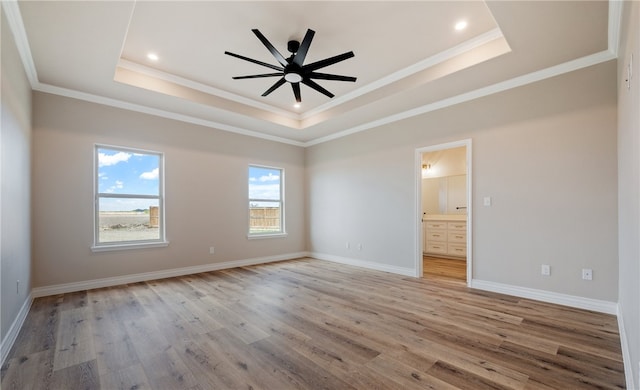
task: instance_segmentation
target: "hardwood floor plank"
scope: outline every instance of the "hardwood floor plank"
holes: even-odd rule
[[[60,314],[60,321],[56,338],[56,344],[53,367],[54,371],[62,369],[95,359],[95,353],[93,335],[91,327],[91,310],[84,306],[74,307],[74,308],[66,310],[62,310]]]
[[[144,369],[145,375],[153,389],[188,389],[196,386],[198,382],[192,372],[185,363],[174,347],[160,353],[145,356],[142,363]]]
[[[423,256],[423,272],[425,277],[428,278],[434,277],[443,278],[441,277],[457,280],[466,281],[466,259],[448,259],[429,256]]]
[[[106,389],[181,389],[198,390],[221,389],[459,389],[621,389],[626,385],[616,316],[581,310],[468,288],[462,280],[435,276],[414,278],[310,259],[294,260],[152,281],[36,299],[1,372],[1,389],[101,388]]]
[[[156,325],[156,323],[152,317],[145,317],[138,319],[129,319],[124,325],[127,331],[129,337],[133,344],[139,359],[143,360],[146,356],[162,353],[170,348],[171,346],[164,334],[160,331]]]
[[[96,361],[99,372],[103,375],[111,371],[117,371],[127,367],[138,363],[138,357],[132,342],[123,323],[119,321],[114,313],[117,309],[109,289],[101,289],[89,291],[88,298],[89,304],[92,310],[91,320],[91,327],[93,334],[94,347],[96,354]]]
[[[269,336],[269,334],[228,308],[212,297],[203,297],[199,301],[206,309],[208,315],[223,325],[226,329],[230,331],[238,338],[249,344],[267,337]]]
[[[8,360],[3,367],[3,373],[0,388],[4,390],[16,390],[46,388],[49,387],[53,373],[53,361],[54,349],[31,353],[27,356],[12,357]]]
[[[261,389],[274,389],[287,388],[287,383],[272,375],[274,368],[273,366],[269,366],[267,361],[257,362],[251,356],[252,346],[248,345],[225,329],[219,329],[211,332],[207,335],[211,343],[210,345],[218,351],[231,365],[235,367],[235,371],[242,376],[246,376],[247,384],[245,388]]]
[[[318,370],[312,361],[278,343],[273,342],[271,339],[263,339],[252,344],[252,353],[258,356],[258,360],[268,361],[275,368],[275,372],[288,379],[295,388],[310,389],[324,389],[328,390],[337,389],[354,389],[351,385],[341,380],[335,376],[323,370]]]
[[[37,299],[33,302],[31,309],[17,338],[11,351],[11,355],[24,357],[35,353],[55,348],[59,317],[59,307],[62,297],[60,296],[51,296]]]
[[[388,384],[391,388],[410,389],[458,389],[458,388],[427,373],[427,372],[419,370],[414,367],[406,365],[386,355],[380,355],[367,364],[367,367],[383,376],[387,379],[394,382],[394,384]]]
[[[100,389],[100,384],[97,365],[95,360],[91,360],[67,367],[54,371],[51,381],[51,389],[78,389],[95,390]]]
[[[593,382],[605,386],[610,386],[613,388],[623,388],[626,384],[621,379],[624,374],[624,367],[622,362],[609,359],[605,356],[590,354],[585,354],[580,351],[574,350],[563,346],[559,350],[556,356],[559,365],[561,365],[566,369],[572,370],[579,373],[583,378],[591,378]]]
[[[140,364],[136,364],[116,371],[112,371],[100,376],[100,383],[101,389],[110,390],[150,390],[153,388],[149,384],[143,368]]]
[[[585,383],[584,376],[579,370],[577,371],[559,361],[556,355],[551,355],[535,350],[511,343],[505,342],[492,357],[508,367],[511,367],[529,375],[529,382],[546,385],[556,389],[595,388]],[[623,388],[626,386],[619,387],[615,385],[610,385],[622,381],[624,384],[624,373],[612,373],[611,377],[607,378],[607,385],[600,387],[605,389],[610,388]]]
[[[215,342],[220,341],[211,335],[205,335],[195,341],[187,341],[180,352],[183,359],[192,371],[198,380],[200,385],[205,388],[238,389],[260,389],[265,388],[261,381],[253,378],[247,374],[250,363],[254,368],[255,359],[250,359],[248,364],[243,361],[229,360],[228,356],[222,348]],[[249,354],[252,349],[245,344],[243,350]],[[244,343],[242,340],[236,339],[238,343]],[[230,332],[231,339],[236,337]],[[211,387],[204,386],[204,383],[208,383]]]
[[[447,363],[446,362],[438,361],[427,372],[427,373],[456,388],[466,388],[482,390],[486,389],[509,390],[514,388],[512,387],[503,385],[492,381],[486,378],[470,372],[458,366]],[[523,389],[526,383],[522,383],[522,385],[515,388]]]

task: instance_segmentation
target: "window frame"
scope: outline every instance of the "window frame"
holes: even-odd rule
[[[165,212],[164,162],[165,161],[163,152],[154,151],[136,148],[102,144],[94,144],[93,153],[93,173],[94,177],[93,184],[94,189],[93,193],[93,232],[93,244],[91,248],[93,252],[107,251],[168,246],[169,242],[166,239]],[[158,201],[159,214],[158,219],[159,239],[151,239],[105,242],[99,242],[100,199],[106,198],[150,199]],[[154,155],[158,157],[158,195],[100,193],[99,188],[99,149],[106,149],[119,152],[123,152],[135,154]]]
[[[287,236],[285,218],[285,168],[249,163],[247,169],[247,203],[247,239],[259,239],[285,237]],[[260,233],[251,233],[251,202],[279,202],[280,214],[280,231],[276,232]],[[250,196],[250,174],[251,168],[275,170],[279,171],[279,185],[280,189],[279,192],[280,196],[279,200],[252,198]]]

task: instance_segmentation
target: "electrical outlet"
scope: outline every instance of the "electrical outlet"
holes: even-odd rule
[[[363,247],[363,246],[360,242],[358,245],[358,251],[361,251]]]
[[[345,247],[346,245],[346,249],[350,249],[350,242],[346,242]]]
[[[541,268],[541,274],[545,276],[550,276],[550,265],[547,265],[543,264]]]
[[[582,279],[585,280],[592,280],[593,276],[593,272],[592,269],[582,269]]]
[[[215,247],[211,246],[209,249],[209,253],[212,254],[216,253],[215,252]]]

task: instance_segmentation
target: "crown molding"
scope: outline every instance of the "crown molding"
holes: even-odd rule
[[[403,79],[407,77],[475,49],[487,43],[500,38],[505,38],[499,28],[491,30],[444,51],[440,52],[417,63],[395,72],[378,80],[332,100],[316,108],[301,114],[301,119],[305,120],[333,108],[366,94]]]
[[[609,0],[608,23],[608,49],[616,58],[618,53],[620,36],[622,25],[621,27],[622,14],[624,3],[623,1],[615,0]]]
[[[617,58],[608,50],[594,54],[534,72],[448,98],[389,116],[363,124],[323,137],[304,143],[304,146],[307,147],[326,142],[384,125],[410,118],[430,112],[466,102],[522,86],[553,77],[608,61]]]
[[[28,79],[32,88],[33,88],[39,84],[36,68],[31,53],[31,51],[23,21],[17,0],[2,0],[1,4],[6,16],[10,29],[13,33],[14,39]]]
[[[218,122],[203,119],[143,105],[127,102],[120,100],[64,88],[47,84],[39,83],[33,90],[85,101],[123,109],[193,124],[238,134],[262,139],[297,146],[303,146],[305,145],[301,142],[282,137],[274,136],[237,127]]]
[[[273,114],[289,118],[299,121],[301,119],[300,114],[295,113],[280,109],[271,105],[267,104],[226,91],[195,81],[162,71],[137,63],[127,60],[119,59],[117,66],[126,69],[154,78],[169,82],[205,93],[255,108],[273,113]]]
[[[303,147],[307,147],[326,142],[391,123],[497,93],[617,58],[623,6],[623,0],[609,0],[608,27],[608,49],[604,51],[488,86],[366,123],[327,136],[304,142],[266,134],[234,126],[120,100],[41,83],[38,78],[17,0],[2,0],[2,4],[26,73],[33,90],[45,92],[148,114],[262,139]],[[500,29],[494,29],[471,40],[411,66],[306,113],[302,115],[295,114],[282,110],[295,118],[304,118],[324,111],[421,70],[445,60],[447,56],[453,56],[469,50],[476,46],[502,36]],[[164,74],[172,82],[187,82],[189,88],[207,91],[210,87],[176,76]],[[135,66],[127,61],[124,66]],[[253,106],[263,103],[253,101]],[[267,105],[272,111],[277,108]],[[241,100],[247,98],[237,97]]]

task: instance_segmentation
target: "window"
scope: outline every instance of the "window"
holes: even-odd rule
[[[160,153],[126,148],[96,145],[95,150],[95,229],[94,250],[121,248],[125,246],[156,245],[165,244],[163,194],[163,155]]]
[[[249,166],[249,179],[248,183],[249,193],[249,237],[266,237],[285,234],[284,221],[284,169],[258,166]]]

